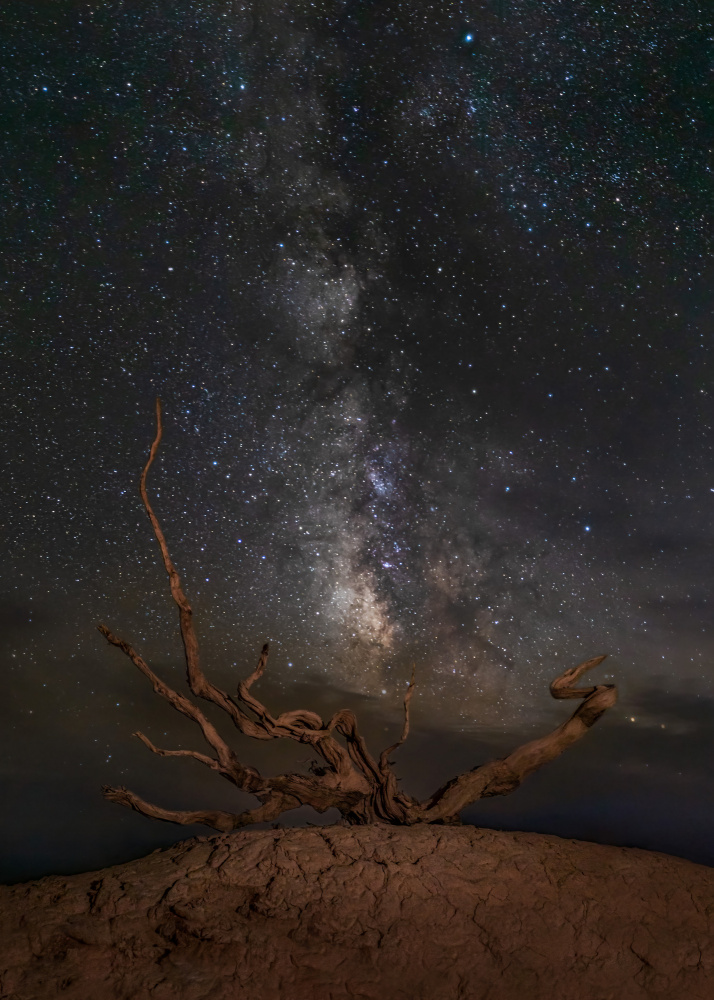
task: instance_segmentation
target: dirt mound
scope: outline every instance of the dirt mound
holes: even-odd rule
[[[56,877],[0,889],[0,996],[9,1000],[41,1000],[60,996],[69,1000],[344,1000],[527,1000],[651,1000],[655,998],[710,1000],[714,993],[714,869],[656,853],[595,845],[548,836],[457,827],[373,827],[256,830],[188,841],[137,861],[78,876]]]

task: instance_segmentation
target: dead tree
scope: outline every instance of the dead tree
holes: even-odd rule
[[[103,795],[146,816],[182,824],[203,824],[225,833],[261,821],[275,821],[282,813],[307,803],[321,813],[334,806],[350,824],[382,823],[406,825],[421,823],[459,824],[461,810],[478,799],[513,792],[529,774],[558,756],[585,733],[618,698],[615,684],[575,687],[580,676],[606,659],[600,655],[562,673],[550,686],[551,695],[558,699],[583,699],[575,714],[549,734],[517,748],[505,758],[494,760],[455,777],[423,802],[399,791],[390,756],[408,737],[410,701],[414,692],[414,674],[404,698],[404,723],[400,739],[374,758],[359,732],[355,715],[349,709],[339,711],[326,721],[307,709],[272,715],[250,690],[266,669],[269,645],[264,645],[254,672],[238,685],[236,698],[212,683],[202,670],[192,612],[146,490],[146,478],[162,437],[161,403],[156,399],[156,435],[140,480],[140,494],[156,536],[178,613],[190,692],[224,710],[240,733],[259,740],[290,739],[309,746],[323,761],[308,775],[290,773],[268,778],[241,762],[197,704],[162,681],[133,647],[104,625],[97,626],[106,639],[125,653],[152,685],[157,694],[198,725],[211,752],[159,749],[143,732],[134,734],[155,754],[165,757],[185,757],[197,760],[258,800],[258,807],[239,813],[216,810],[171,810],[149,803],[125,788],[104,786]]]

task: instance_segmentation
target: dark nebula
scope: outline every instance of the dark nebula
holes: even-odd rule
[[[374,743],[389,743],[401,724],[401,702],[413,661],[418,672],[412,735],[399,757],[405,788],[426,793],[444,778],[562,722],[569,707],[550,701],[547,684],[567,666],[603,652],[611,654],[595,679],[618,682],[620,703],[580,745],[507,799],[483,801],[465,816],[469,822],[655,848],[714,864],[713,681],[714,460],[712,454],[712,31],[707,9],[694,2],[603,5],[529,0],[425,3],[343,0],[117,2],[4,4],[0,15],[5,120],[2,325],[5,559],[0,612],[3,674],[3,880],[103,866],[198,831],[159,825],[103,801],[98,786],[116,782],[173,808],[230,802],[230,793],[188,762],[159,761],[129,736],[139,727],[170,745],[195,748],[201,739],[95,631],[100,620],[133,642],[174,684],[182,683],[181,648],[165,575],[136,487],[153,435],[153,397],[163,399],[167,429],[148,485],[201,629],[206,670],[229,690],[251,670],[266,638],[274,651],[260,694],[273,706],[353,707]],[[303,766],[295,749],[236,741],[245,759],[266,769]]]

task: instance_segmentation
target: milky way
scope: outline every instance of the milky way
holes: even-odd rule
[[[608,7],[587,3],[203,3],[185,0],[166,12],[153,5],[92,4],[43,15],[12,5],[2,14],[8,124],[3,422],[8,442],[5,498],[9,524],[4,599],[11,720],[7,780],[32,814],[41,749],[58,742],[67,748],[59,772],[76,783],[79,764],[108,781],[139,766],[121,750],[136,710],[167,726],[150,696],[94,635],[99,619],[130,637],[177,679],[181,670],[173,611],[136,485],[153,433],[153,399],[163,398],[167,432],[148,484],[198,618],[210,668],[226,684],[249,667],[269,637],[276,698],[308,683],[312,697],[357,701],[380,722],[396,717],[411,667],[416,664],[423,723],[442,733],[523,732],[561,718],[547,697],[547,684],[561,668],[603,651],[612,654],[601,674],[620,683],[622,740],[698,732],[712,702],[711,574],[713,490],[711,443],[711,116],[706,101],[712,37],[699,5]],[[16,756],[20,745],[36,745],[39,757]]]

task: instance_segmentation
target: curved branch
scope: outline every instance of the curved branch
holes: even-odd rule
[[[209,682],[201,669],[198,642],[193,622],[191,607],[183,591],[178,573],[171,559],[164,534],[149,500],[146,488],[147,475],[156,455],[163,433],[161,400],[157,397],[155,410],[157,431],[150,449],[149,457],[140,477],[140,495],[148,515],[161,552],[163,563],[169,578],[172,597],[178,608],[180,630],[184,647],[188,682],[191,692],[198,697],[211,701],[228,713],[239,730],[249,736],[260,738],[259,731],[255,725],[238,707],[228,694]]]
[[[585,698],[595,692],[597,685],[584,688],[576,688],[572,686],[580,677],[585,672],[598,665],[606,659],[606,655],[601,655],[583,662],[577,666],[566,671],[551,683],[549,689],[552,697],[556,699],[566,699]]]
[[[378,777],[377,767],[357,729],[356,717],[348,710],[340,710],[325,724],[317,713],[302,709],[282,713],[276,719],[250,691],[252,684],[262,676],[267,664],[269,647],[267,643],[263,646],[256,668],[246,681],[240,683],[238,687],[238,697],[258,718],[258,726],[262,729],[261,739],[288,738],[313,746],[333,772],[349,782],[350,790],[363,784],[363,779],[354,770],[352,765],[356,765],[369,782]],[[334,729],[346,738],[348,745],[346,750],[330,735]],[[363,785],[364,792],[368,792],[368,786]]]
[[[154,691],[167,701],[173,708],[199,725],[206,741],[216,753],[220,767],[228,774],[232,774],[236,784],[244,790],[250,792],[263,785],[263,780],[257,771],[240,763],[231,748],[227,745],[211,722],[189,699],[172,689],[156,675],[137,652],[128,643],[114,635],[105,625],[99,625],[98,629],[111,644],[122,650],[152,684]]]
[[[103,786],[102,792],[106,799],[130,808],[148,817],[177,823],[182,825],[203,824],[225,833],[255,823],[275,820],[284,811],[295,808],[301,804],[298,800],[278,794],[271,796],[260,807],[237,814],[219,810],[198,810],[192,811],[168,810],[147,802],[124,787]]]
[[[276,727],[316,730],[324,728],[322,719],[318,714],[308,710],[300,709],[282,713],[275,720]]]
[[[324,729],[321,717],[315,713],[307,710],[296,710],[282,714],[275,719],[263,704],[249,692],[253,683],[262,677],[267,665],[269,650],[269,644],[265,643],[262,649],[257,666],[250,676],[238,685],[238,697],[258,718],[259,724],[264,730],[264,738],[289,738],[300,739],[300,729],[319,730]]]
[[[255,669],[251,675],[239,686],[246,691],[249,690],[253,683],[261,678],[266,668],[269,654],[269,645],[267,642],[263,645],[258,662]]]
[[[156,455],[163,433],[161,400],[157,397],[155,402],[156,422],[156,434],[151,446],[149,456],[141,475],[139,488],[142,501],[149,517],[156,538],[158,542],[166,571],[169,577],[171,593],[179,611],[181,633],[184,646],[190,687],[194,694],[199,694],[203,675],[200,666],[198,644],[192,621],[192,610],[183,592],[179,576],[171,559],[162,529],[150,503],[146,488],[147,475]]]
[[[560,675],[551,685],[551,692],[555,698],[586,698],[569,719],[549,734],[525,744],[503,759],[492,761],[457,777],[438,790],[430,799],[421,805],[425,822],[452,821],[462,809],[480,798],[509,793],[517,788],[525,778],[546,763],[556,758],[583,736],[617,699],[617,690],[614,684],[598,685],[585,689],[577,689],[572,686],[582,673],[602,662],[606,656],[600,656],[584,662]]]
[[[404,700],[404,723],[401,735],[398,741],[381,752],[379,766],[380,771],[384,773],[388,770],[389,766],[388,758],[390,754],[403,744],[406,740],[409,733],[410,723],[409,706],[415,687],[415,664],[413,664],[412,674]]]
[[[417,800],[400,792],[398,788],[397,778],[390,765],[389,755],[406,741],[410,727],[410,704],[415,688],[415,665],[413,665],[412,673],[404,700],[404,722],[402,732],[399,739],[381,752],[376,777],[376,785],[373,789],[367,809],[377,819],[391,823],[405,824],[419,820],[421,807]]]
[[[258,717],[258,724],[262,731],[262,735],[258,738],[267,739],[278,738],[282,736],[289,736],[290,732],[276,733],[277,721],[262,703],[250,693],[250,686],[262,676],[267,665],[270,645],[266,642],[262,648],[258,663],[254,671],[246,680],[239,683],[238,688],[238,698]]]
[[[359,732],[355,714],[350,710],[344,709],[335,713],[324,727],[329,731],[336,731],[343,736],[347,743],[347,751],[352,762],[359,769],[366,780],[371,784],[378,782],[380,777],[378,765],[368,748],[364,739]]]
[[[217,760],[199,752],[188,750],[167,750],[156,747],[149,738],[145,736],[142,732],[138,731],[132,734],[138,738],[150,751],[159,756],[166,757],[187,757],[195,759],[214,770],[224,774]]]

